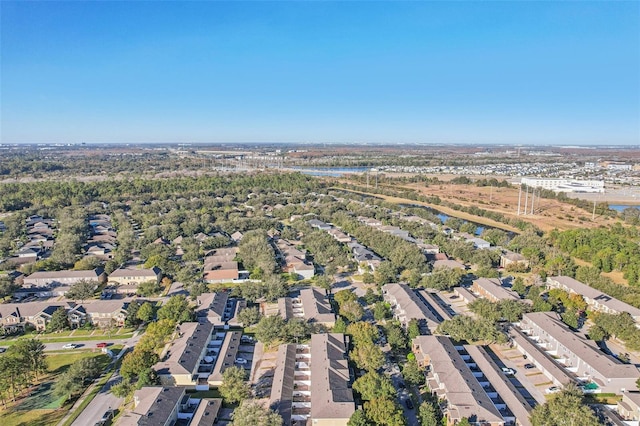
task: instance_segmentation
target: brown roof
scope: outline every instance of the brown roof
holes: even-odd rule
[[[346,356],[347,350],[344,334],[335,333],[327,334],[313,334],[311,338],[311,419],[349,419],[355,410],[355,404],[352,390],[349,386],[350,375]]]

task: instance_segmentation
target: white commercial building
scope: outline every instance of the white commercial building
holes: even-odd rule
[[[529,187],[546,189],[558,192],[575,192],[598,193],[604,193],[604,181],[598,180],[584,180],[561,178],[525,178],[521,178],[521,185],[525,185]]]

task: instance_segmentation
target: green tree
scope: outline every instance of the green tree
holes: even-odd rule
[[[424,369],[419,366],[415,358],[411,359],[408,359],[403,367],[402,372],[403,377],[405,381],[413,386],[418,386],[424,384],[425,380],[425,374]]]
[[[425,401],[419,407],[418,413],[418,417],[421,426],[439,426],[440,424],[437,407],[434,406],[431,402]]]
[[[141,305],[136,301],[131,301],[128,305],[127,309],[127,313],[125,321],[125,325],[129,327],[135,326],[139,323],[139,319],[137,318],[137,314]]]
[[[589,328],[589,330],[588,334],[589,338],[595,341],[602,341],[606,340],[609,336],[604,328],[598,325],[593,325],[593,326]]]
[[[377,302],[374,306],[373,312],[375,320],[380,321],[386,319],[391,318],[392,314],[391,313],[391,309],[389,303],[385,302]]]
[[[184,295],[176,295],[170,297],[164,305],[158,310],[157,314],[158,320],[168,319],[177,324],[192,320],[193,316],[193,309]]]
[[[266,316],[261,318],[255,328],[255,334],[257,339],[268,346],[283,336],[285,324],[285,321],[278,315],[274,315],[272,316]]]
[[[238,319],[243,326],[246,327],[256,324],[260,321],[261,317],[260,311],[259,311],[258,307],[248,308],[242,309],[238,315]]]
[[[15,355],[20,361],[30,374],[32,372],[37,380],[39,372],[41,374],[47,371],[47,362],[45,352],[45,345],[40,341],[36,339],[20,339],[12,346],[7,351],[9,355]]]
[[[357,391],[361,396],[362,400],[366,401],[381,397],[392,398],[396,395],[396,390],[389,378],[374,371],[370,371],[357,379],[353,384],[353,389]]]
[[[232,404],[240,402],[246,399],[250,394],[250,390],[249,386],[245,381],[246,374],[244,368],[236,366],[232,366],[224,370],[222,383],[219,388],[220,393],[226,402]]]
[[[408,325],[407,329],[407,333],[409,337],[410,341],[421,335],[419,323],[417,319],[411,319]]]
[[[369,344],[361,344],[356,346],[351,353],[351,358],[359,368],[369,371],[374,371],[379,369],[384,365],[385,357],[380,347],[371,343]]]
[[[544,404],[536,406],[531,413],[531,422],[533,426],[555,426],[559,425],[576,426],[594,426],[599,424],[598,420],[591,409],[586,405],[583,404],[583,393],[574,385],[567,385],[564,389],[554,395]]]
[[[370,424],[368,420],[364,411],[360,409],[359,409],[355,411],[354,411],[347,424],[347,426],[369,426]]]
[[[47,332],[53,332],[63,330],[69,328],[69,323],[67,313],[65,307],[58,307],[53,313],[49,322],[46,327]]]
[[[338,316],[332,331],[334,333],[346,333],[347,328],[347,324],[341,316]]]
[[[353,340],[354,345],[358,346],[365,344],[372,344],[378,339],[379,335],[378,329],[373,325],[367,322],[357,322],[348,325],[346,329],[347,334],[351,336]]]
[[[290,341],[298,343],[299,340],[309,335],[311,331],[309,325],[303,319],[299,318],[292,318],[287,321],[284,330],[284,334],[289,342]]]
[[[79,300],[83,301],[89,299],[93,297],[97,289],[99,284],[97,282],[88,280],[81,280],[76,283],[72,285],[70,289],[66,292],[65,297],[72,300]]]
[[[397,270],[393,263],[388,261],[383,261],[376,269],[374,273],[374,279],[376,284],[380,286],[384,285],[388,283],[393,283],[397,282]]]
[[[387,398],[377,398],[370,401],[365,402],[364,407],[367,418],[375,424],[383,426],[402,426],[406,425],[406,421],[403,415],[403,411],[395,401]]]
[[[389,343],[393,350],[398,351],[404,350],[408,347],[408,343],[406,334],[404,330],[399,323],[395,322],[388,322],[385,326],[385,331],[388,343]]]
[[[153,305],[149,302],[144,302],[140,307],[137,312],[136,317],[139,320],[143,322],[148,322],[152,321],[155,315],[155,310]]]
[[[364,315],[364,310],[362,306],[355,300],[350,300],[340,304],[339,314],[345,317],[348,321],[353,322],[359,321]]]
[[[350,290],[343,290],[336,292],[334,295],[334,300],[340,305],[341,305],[349,301],[355,301],[357,300],[357,296]]]
[[[160,286],[156,280],[150,280],[152,281],[147,281],[139,284],[137,288],[136,293],[140,296],[144,297],[148,297],[156,295],[162,292],[163,289],[161,285]]]
[[[232,426],[280,426],[284,423],[280,415],[265,407],[256,401],[250,400],[246,400],[232,412]]]
[[[84,390],[87,382],[100,374],[102,369],[98,360],[94,357],[86,357],[75,361],[66,372],[61,375],[56,381],[54,390],[55,394],[71,396],[78,394]]]
[[[149,369],[158,362],[159,358],[155,352],[143,347],[136,346],[133,352],[131,352],[125,355],[122,361],[120,369],[120,375],[131,382],[133,382],[143,370]]]

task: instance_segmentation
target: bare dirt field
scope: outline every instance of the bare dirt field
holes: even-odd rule
[[[592,211],[587,211],[572,205],[555,200],[535,197],[534,203],[533,214],[531,214],[531,194],[527,197],[522,193],[520,203],[520,215],[518,215],[518,206],[519,190],[514,188],[478,187],[474,185],[453,185],[445,184],[426,187],[422,184],[408,184],[408,188],[414,189],[425,195],[435,195],[444,200],[465,206],[476,206],[485,210],[498,212],[508,217],[516,218],[533,223],[544,231],[549,231],[555,228],[562,230],[587,227],[595,227],[615,223],[615,219],[596,215],[592,221]],[[527,214],[524,214],[525,202],[527,206]]]

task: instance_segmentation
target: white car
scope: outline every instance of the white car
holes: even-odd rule
[[[556,393],[560,391],[560,388],[556,386],[552,386],[548,388],[544,391],[548,394],[551,394]]]
[[[246,359],[242,358],[238,357],[240,358],[236,358],[235,363],[238,364],[247,364],[248,361]]]
[[[76,345],[72,343],[67,343],[69,344],[66,344],[61,348],[66,349],[75,349],[76,347]]]
[[[504,374],[509,375],[515,375],[516,373],[516,371],[514,369],[506,367],[502,367],[501,369]]]

